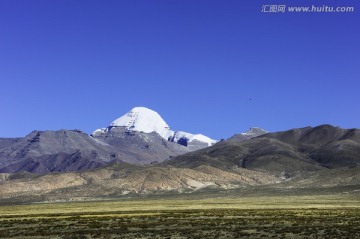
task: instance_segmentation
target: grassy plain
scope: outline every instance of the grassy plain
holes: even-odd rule
[[[176,198],[130,199],[84,202],[49,203],[22,205],[0,206],[0,238],[360,238],[360,198],[355,195],[318,195],[316,196],[233,197],[221,197],[205,199]]]

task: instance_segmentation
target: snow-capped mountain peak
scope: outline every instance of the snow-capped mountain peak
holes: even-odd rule
[[[169,126],[162,118],[158,113],[150,109],[143,107],[135,107],[127,113],[113,121],[107,128],[103,128],[95,130],[91,135],[94,137],[100,136],[107,133],[112,130],[112,128],[122,127],[126,129],[126,132],[131,132],[150,133],[155,132],[164,139],[168,141],[174,142],[180,144],[184,146],[189,146],[188,143],[190,143],[193,148],[199,148],[203,147],[210,146],[216,143],[217,141],[210,138],[201,134],[193,134],[182,131],[172,131]]]
[[[143,107],[135,107],[124,115],[113,121],[110,125],[110,127],[126,127],[130,131],[134,131],[148,133],[155,132],[159,134],[162,138],[167,139],[172,136],[172,132],[167,124],[158,113],[150,109]]]

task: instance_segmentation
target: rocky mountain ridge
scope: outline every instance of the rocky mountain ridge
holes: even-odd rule
[[[348,188],[360,184],[360,129],[343,129],[328,125],[322,125],[317,127],[308,127],[288,130],[282,132],[268,133],[246,140],[226,140],[209,147],[182,155],[159,164],[149,165],[137,165],[120,162],[115,162],[103,167],[79,172],[41,174],[25,173],[0,173],[0,200],[36,201],[71,200],[78,200],[112,197],[119,197],[141,195],[156,195],[163,193],[193,193],[199,191],[203,192],[236,190],[245,191],[270,190],[306,189],[338,187]]]

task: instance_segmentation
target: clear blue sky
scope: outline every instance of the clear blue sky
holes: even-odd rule
[[[313,126],[326,123],[347,128],[360,128],[360,2],[356,0],[271,0],[115,0],[98,1],[86,0],[0,0],[0,137],[13,137],[24,136],[34,130],[80,129],[88,133],[98,128],[103,127],[135,106],[144,106],[159,112],[172,129],[204,134],[216,139],[225,138],[256,125],[271,131],[283,130],[296,127]],[[356,13],[260,13],[261,6],[266,3],[294,5],[312,5],[356,6]]]

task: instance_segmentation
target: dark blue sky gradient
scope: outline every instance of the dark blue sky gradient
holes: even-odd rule
[[[353,0],[303,0],[274,0],[270,1],[254,0],[140,0],[93,1],[87,0],[0,0],[0,137],[14,137],[23,136],[34,130],[80,129],[88,133],[98,128],[103,127],[135,106],[144,106],[159,112],[172,129],[204,134],[216,139],[225,138],[255,125],[271,131],[278,131],[296,127],[313,126],[326,123],[347,128],[360,128],[360,2]],[[261,6],[266,3],[306,6],[310,5],[353,6],[357,8],[355,13],[260,13]]]

